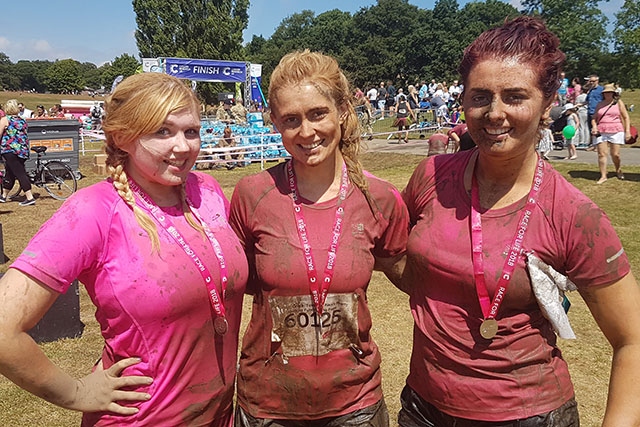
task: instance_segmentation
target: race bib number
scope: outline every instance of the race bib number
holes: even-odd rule
[[[328,294],[325,303],[322,315],[317,314],[310,295],[300,296],[270,296],[269,301],[271,309],[273,323],[272,340],[281,343],[283,355],[289,356],[303,356],[308,355],[321,356],[335,350],[349,348],[350,344],[358,344],[358,328],[357,324],[358,296],[353,292],[352,294]]]

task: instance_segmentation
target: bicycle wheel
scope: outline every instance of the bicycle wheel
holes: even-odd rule
[[[59,200],[64,200],[66,199],[77,190],[77,180],[75,175],[69,167],[61,162],[57,161],[49,161],[47,164],[43,165],[41,175],[41,181],[42,185],[49,194],[52,197]]]

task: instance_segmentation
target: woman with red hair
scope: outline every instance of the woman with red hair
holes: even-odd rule
[[[562,289],[577,288],[614,350],[607,406],[602,426],[639,426],[640,418],[640,292],[621,242],[605,213],[568,182],[535,152],[557,91],[564,55],[559,49],[560,42],[539,19],[523,16],[483,33],[465,50],[459,70],[465,87],[462,101],[469,131],[477,147],[472,150],[425,159],[415,171],[403,193],[413,225],[407,246],[407,280],[400,286],[408,292],[415,323],[410,372],[401,399],[400,426],[479,427],[491,426],[566,427],[579,425],[578,411],[568,367],[558,346],[556,332],[563,337],[574,337],[559,298]]]

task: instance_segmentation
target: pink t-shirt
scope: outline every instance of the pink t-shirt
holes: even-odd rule
[[[105,181],[76,192],[43,226],[12,266],[35,278],[57,292],[64,292],[76,277],[83,283],[97,309],[96,314],[106,344],[101,356],[105,368],[126,357],[140,357],[142,362],[125,370],[123,375],[145,375],[155,379],[151,386],[138,388],[152,395],[150,401],[133,403],[140,409],[138,414],[126,417],[103,413],[84,413],[83,425],[147,425],[151,426],[190,425],[226,427],[231,425],[238,338],[243,299],[248,273],[246,258],[241,245],[227,222],[229,204],[217,182],[211,176],[193,172],[188,179],[187,194],[220,243],[228,269],[229,281],[224,302],[230,329],[225,336],[216,335],[212,323],[212,312],[205,283],[193,261],[159,224],[160,253],[152,252],[150,239],[136,221],[131,209],[117,194],[110,182]],[[219,276],[219,264],[210,244],[202,234],[188,225],[179,207],[161,208],[211,272],[216,281]]]
[[[436,133],[429,137],[428,142],[429,145],[428,156],[432,156],[442,154],[446,152],[448,146],[449,138],[447,135],[438,133]]]
[[[620,113],[619,105],[617,102],[612,105],[608,104],[603,106],[596,110],[596,121],[599,133],[616,133],[625,131]]]
[[[567,366],[563,359],[550,323],[543,316],[533,295],[524,257],[520,256],[497,316],[499,331],[492,340],[483,339],[478,331],[483,317],[475,287],[470,236],[470,197],[463,185],[464,170],[475,150],[429,158],[420,163],[403,193],[413,224],[407,247],[408,269],[413,275],[410,303],[415,323],[413,349],[407,383],[424,399],[450,415],[474,420],[499,421],[525,418],[555,409],[575,395]],[[611,284],[629,273],[631,265],[609,220],[601,210],[545,162],[544,179],[523,245],[525,251],[533,250],[539,258],[570,278],[580,288]],[[527,197],[510,206],[481,213],[485,277],[489,294],[493,297],[522,209]]]
[[[447,135],[449,136],[453,133],[454,133],[460,137],[465,133],[467,132],[468,128],[467,124],[466,123],[462,123],[455,126],[448,131]]]
[[[310,294],[305,257],[297,231],[292,201],[285,171],[285,162],[262,173],[241,179],[232,197],[230,222],[244,243],[250,265],[256,272],[256,279],[248,286],[254,294],[253,314],[243,340],[238,379],[238,404],[254,417],[306,420],[343,415],[373,405],[382,398],[380,363],[380,353],[370,334],[371,320],[366,294],[376,257],[391,257],[404,252],[408,230],[408,215],[399,193],[392,185],[372,176],[367,176],[377,212],[377,221],[362,192],[351,184],[343,204],[344,219],[339,239],[333,279],[324,309],[321,338],[316,338],[314,324],[319,324],[310,301]],[[319,279],[323,278],[335,218],[337,199],[319,203],[306,203],[301,206]]]

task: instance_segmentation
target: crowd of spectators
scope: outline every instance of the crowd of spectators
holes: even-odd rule
[[[448,120],[451,113],[460,109],[459,99],[464,87],[455,79],[449,86],[446,81],[438,82],[433,78],[429,84],[424,80],[406,86],[406,90],[402,87],[396,87],[391,80],[386,82],[382,81],[377,85],[370,85],[366,93],[359,87],[355,89],[354,95],[360,105],[365,105],[370,111],[371,115],[382,119],[395,116],[397,105],[401,96],[405,97],[411,109],[415,111],[435,110],[438,124],[442,125]]]

